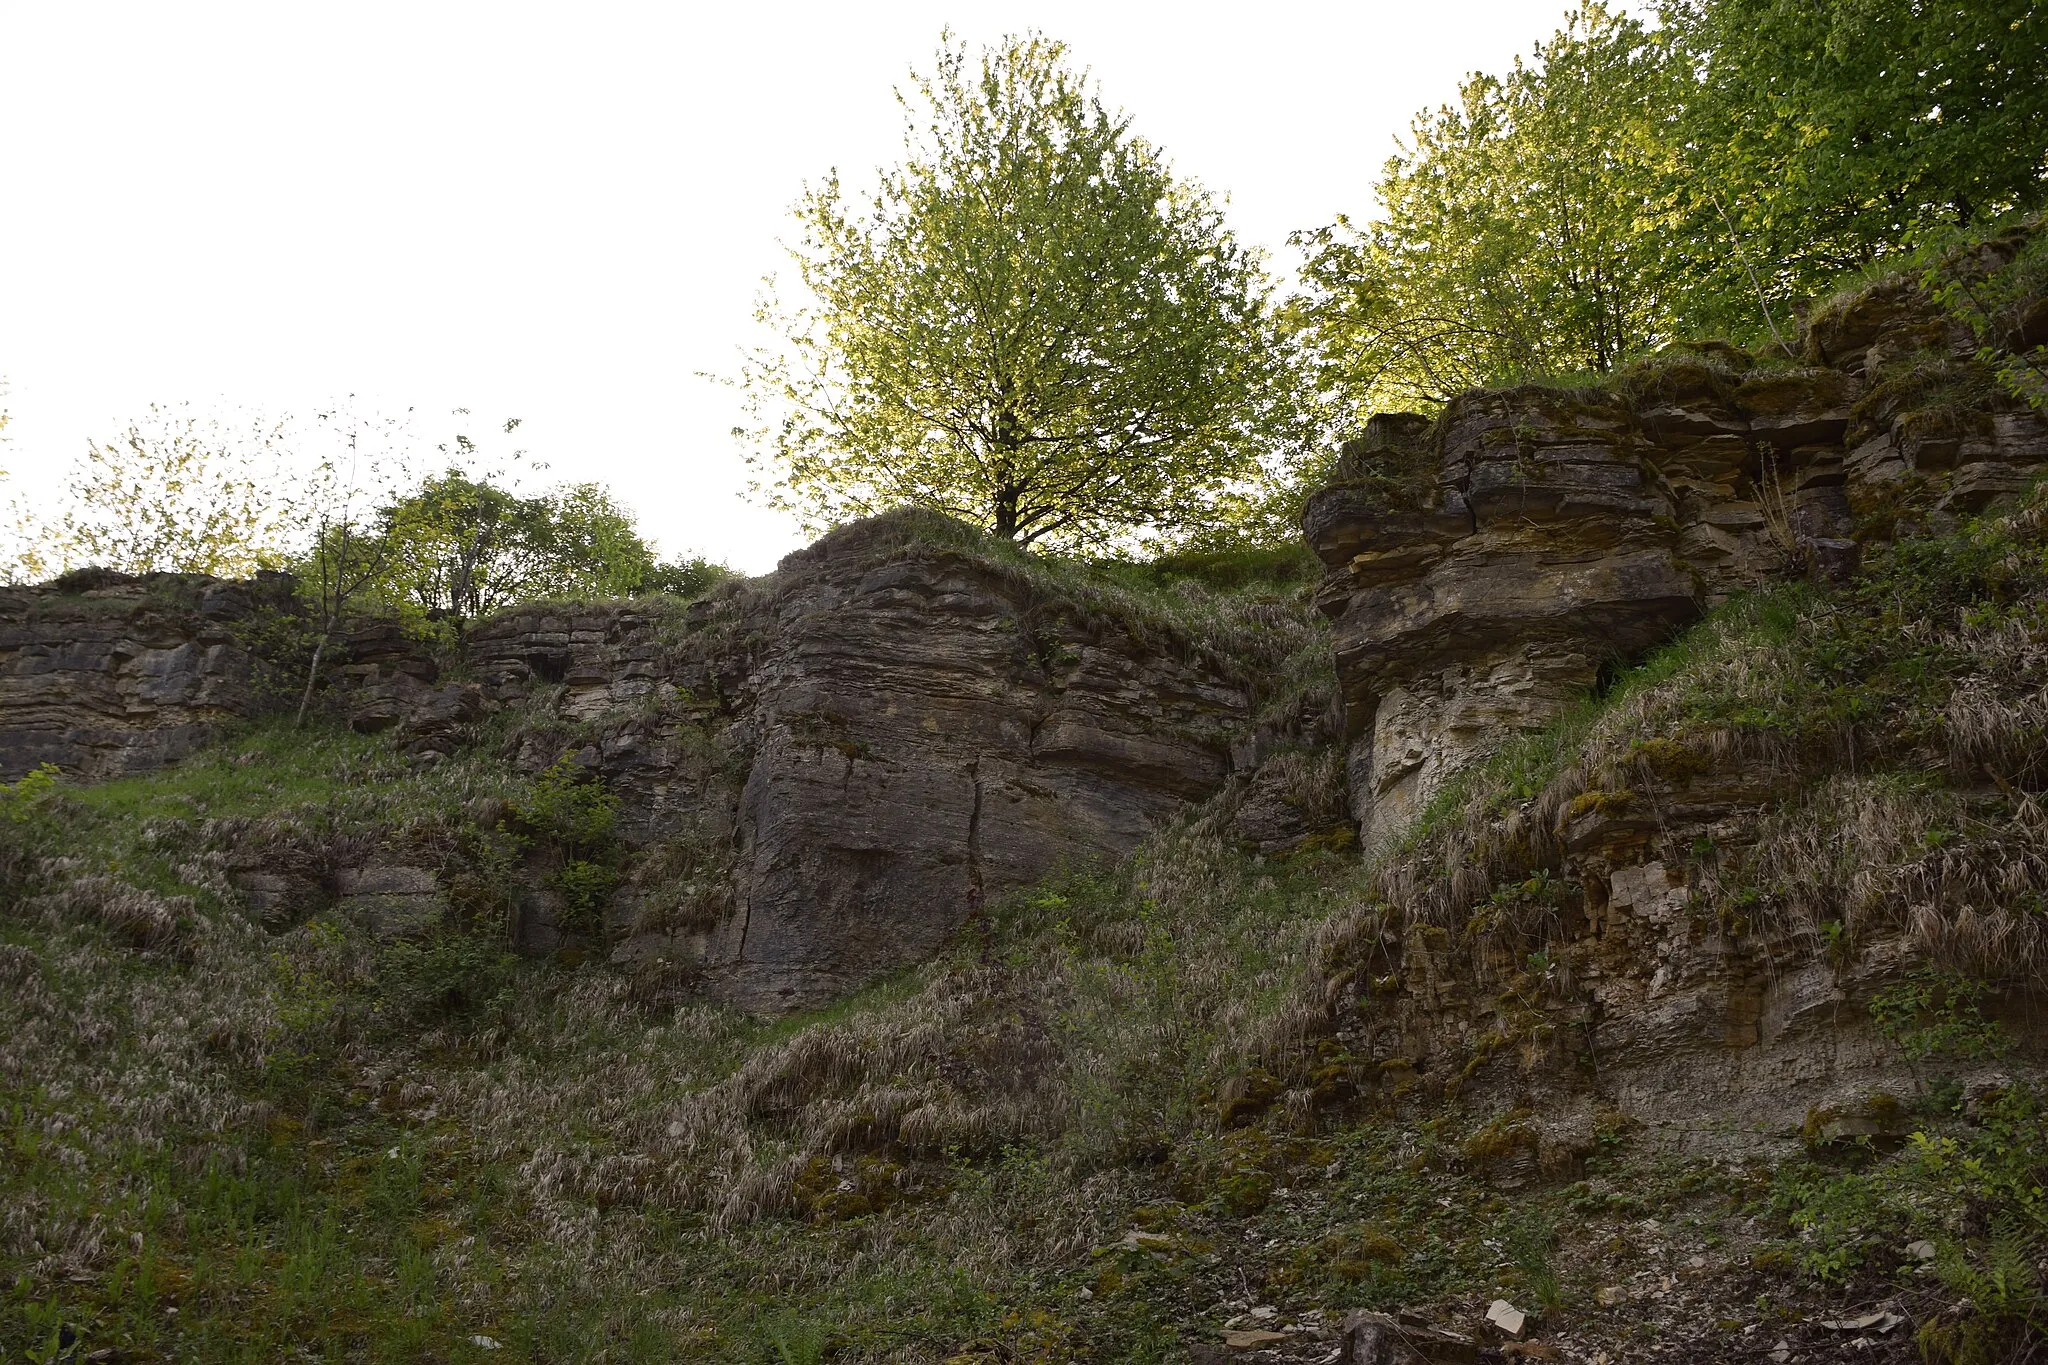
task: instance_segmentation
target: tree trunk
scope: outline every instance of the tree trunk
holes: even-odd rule
[[[306,682],[294,721],[294,728],[301,728],[317,678],[318,670],[327,640],[325,631],[317,641]]]
[[[1023,443],[1023,423],[1009,402],[1012,386],[1006,378],[997,384],[1003,401],[997,413],[994,443],[998,452],[992,471],[996,478],[1007,481],[998,484],[995,494],[994,529],[996,534],[1007,540],[1015,540],[1019,529],[1018,516],[1022,487],[1014,481],[1018,473],[1016,456]]]

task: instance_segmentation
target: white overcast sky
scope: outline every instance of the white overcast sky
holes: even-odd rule
[[[1062,39],[1182,173],[1227,196],[1237,232],[1279,254],[1288,232],[1370,210],[1370,182],[1416,110],[1451,98],[1463,72],[1501,69],[1562,21],[1565,0],[1353,0],[1349,3],[911,3],[721,5],[603,3],[97,3],[0,0],[0,368],[14,420],[1,461],[23,501],[46,506],[89,437],[110,435],[153,400],[300,415],[349,392],[384,410],[416,409],[422,436],[446,436],[451,408],[523,417],[525,445],[559,477],[604,480],[667,552],[700,551],[758,573],[800,541],[793,524],[741,497],[748,479],[732,436],[734,395],[695,376],[735,370],[761,276],[779,268],[788,208],[805,182],[838,165],[856,184],[900,152],[901,118],[891,92],[949,26],[975,44],[1032,27]]]

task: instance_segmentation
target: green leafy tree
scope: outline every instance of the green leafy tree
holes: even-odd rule
[[[182,405],[154,405],[112,442],[92,441],[69,481],[66,507],[42,526],[43,556],[54,568],[92,564],[129,573],[180,571],[235,577],[283,564],[302,528],[298,510],[279,477],[286,455],[281,424],[256,420],[239,425],[197,413]]]
[[[1635,19],[1588,0],[1550,41],[1503,77],[1474,74],[1458,101],[1415,119],[1411,145],[1389,160],[1377,187],[1383,213],[1362,225],[1346,219],[1294,239],[1308,254],[1293,318],[1317,344],[1325,385],[1361,408],[1434,404],[1461,388],[1542,372],[1611,370],[1620,360],[1670,338],[1681,320],[1673,249],[1681,237],[1672,186],[1669,122],[1682,101],[1685,77],[1662,42]]]
[[[589,482],[560,486],[543,498],[550,551],[540,583],[546,595],[586,594],[601,597],[627,597],[659,589],[664,576],[652,546],[639,533],[634,516],[599,483]]]
[[[701,556],[687,556],[676,560],[658,562],[639,591],[643,593],[660,593],[689,598],[701,596],[718,584],[736,577],[734,571],[725,565]]]
[[[1353,409],[1432,405],[1460,388],[1561,372],[1604,372],[1671,339],[1702,334],[1785,347],[1793,309],[1841,274],[1972,223],[2042,203],[2048,150],[2048,18],[2032,0],[1668,0],[1657,30],[1587,0],[1557,34],[1504,77],[1472,76],[1456,104],[1417,118],[1412,146],[1390,161],[1379,184],[1380,216],[1297,236],[1308,257],[1292,317],[1319,357],[1323,390]]]
[[[425,619],[448,622],[458,633],[470,622],[518,602],[549,597],[624,597],[659,591],[693,593],[711,585],[724,571],[699,559],[663,565],[629,513],[598,483],[582,483],[523,498],[483,477],[452,467],[382,508],[379,533],[390,548],[382,570],[381,591],[386,600]]]
[[[806,194],[795,210],[804,234],[791,252],[810,301],[789,311],[765,301],[760,317],[787,338],[784,349],[756,353],[742,376],[781,481],[778,502],[823,523],[907,503],[936,508],[1021,542],[1083,549],[1150,527],[1168,532],[1200,522],[1221,492],[1258,472],[1258,457],[1295,437],[1287,364],[1275,334],[1260,258],[1226,231],[1218,203],[1184,179],[1067,65],[1064,45],[1036,36],[1007,40],[973,58],[948,35],[931,76],[916,75],[906,96],[906,156],[866,199],[851,199],[835,174]]]
[[[1761,263],[1772,294],[1795,296],[1922,237],[2040,204],[2048,165],[2048,12],[2034,0],[1667,0],[1664,25],[1700,82],[1688,99],[1680,131],[1692,180],[1725,195],[1730,224]]]
[[[382,533],[395,549],[387,562],[386,590],[396,601],[433,617],[451,619],[458,626],[532,594],[550,550],[550,530],[544,505],[535,499],[525,499],[456,468],[447,470],[381,510]]]

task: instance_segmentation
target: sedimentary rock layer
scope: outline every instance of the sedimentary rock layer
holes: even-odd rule
[[[1986,397],[1970,412],[1929,405],[1926,386],[1868,377],[1891,354],[1946,347],[1909,374],[1931,373],[1972,353],[1974,341],[1899,303],[1870,318],[1852,309],[1809,340],[1815,354],[1847,357],[1842,367],[1764,368],[1726,348],[1681,349],[1608,389],[1526,387],[1459,394],[1432,423],[1408,414],[1375,418],[1304,511],[1303,531],[1329,571],[1318,601],[1335,624],[1337,665],[1345,699],[1354,814],[1369,837],[1383,839],[1406,826],[1449,775],[1483,750],[1546,725],[1612,666],[1665,639],[1720,600],[1792,565],[1839,573],[1855,561],[1855,536],[1883,535],[1904,506],[1936,521],[1977,511],[2048,466],[2048,424],[2015,403]]]
[[[174,761],[215,735],[222,725],[258,714],[272,700],[258,684],[260,669],[243,629],[270,595],[290,590],[277,576],[236,584],[198,575],[160,574],[138,577],[89,570],[46,588],[0,588],[0,779],[12,779],[44,763],[91,780],[148,770]]]
[[[1049,594],[1013,567],[906,536],[903,519],[883,519],[838,533],[787,559],[777,574],[692,607],[681,623],[630,608],[509,614],[478,629],[470,644],[472,667],[492,705],[528,701],[544,690],[561,714],[588,718],[600,733],[582,757],[623,795],[635,838],[674,846],[680,884],[636,883],[614,908],[612,931],[620,961],[668,953],[699,964],[720,994],[759,1006],[823,999],[937,949],[993,895],[1049,873],[1128,852],[1158,820],[1219,789],[1230,772],[1230,747],[1250,717],[1244,672],[1207,647]]]

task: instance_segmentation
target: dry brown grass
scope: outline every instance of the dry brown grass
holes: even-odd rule
[[[272,937],[231,907],[220,847],[258,838],[296,851],[315,872],[361,832],[352,796],[294,815],[232,813],[133,825],[116,869],[111,845],[45,868],[49,888],[0,925],[0,1082],[38,1098],[33,1118],[52,1171],[75,1171],[92,1200],[32,1192],[0,1212],[0,1252],[39,1286],[106,1271],[141,1225],[136,1153],[155,1153],[168,1171],[201,1170],[269,1131],[301,1152],[348,1148],[350,1124],[388,1123],[435,1163],[503,1174],[503,1219],[487,1237],[454,1215],[429,1251],[439,1297],[485,1313],[557,1293],[617,1304],[738,1265],[761,1294],[826,1300],[872,1278],[930,1276],[936,1257],[966,1284],[1008,1286],[1118,1239],[1162,1155],[1221,1149],[1223,1110],[1267,1070],[1273,1128],[1313,1128],[1320,1103],[1306,1079],[1359,977],[1384,970],[1391,938],[1420,923],[1459,934],[1500,889],[1567,866],[1570,823],[1607,803],[1650,819],[1653,838],[1687,843],[1700,809],[1742,807],[1745,832],[1693,868],[1707,897],[1757,892],[1759,931],[1790,959],[1828,951],[1831,923],[1850,944],[1890,936],[1974,973],[2038,973],[2043,953],[2034,908],[2048,890],[2048,828],[2034,793],[2044,777],[2043,625],[2020,611],[1908,622],[1898,640],[1954,663],[1910,753],[1874,747],[1869,726],[1808,725],[1814,681],[1793,642],[1824,634],[1841,604],[1792,590],[1718,613],[1678,647],[1549,734],[1467,774],[1402,844],[1364,865],[1326,854],[1262,863],[1228,847],[1235,788],[1109,873],[1045,883],[993,909],[997,932],[824,1012],[765,1022],[705,1002],[664,1000],[610,970],[529,965],[503,1014],[411,1024],[386,1009],[383,948],[340,921],[320,918]],[[440,785],[374,835],[416,849],[452,849],[462,812],[501,790],[458,762],[420,782]],[[1285,686],[1269,688],[1266,724],[1297,737],[1330,702],[1329,677],[1294,606],[1245,604],[1284,613]],[[1300,810],[1334,808],[1343,785],[1335,751],[1282,747],[1273,773]],[[676,1339],[710,1328],[673,1305],[650,1318]],[[276,1082],[300,1076],[327,1109]]]
[[[1570,876],[1572,831],[1591,813],[1619,809],[1647,830],[1645,854],[1687,869],[1693,903],[1752,934],[1775,971],[1821,955],[1842,963],[1867,946],[1891,941],[1983,980],[2039,982],[2048,963],[2048,835],[2038,793],[2048,775],[2048,618],[2038,607],[2044,572],[2043,504],[2034,500],[1914,559],[1909,550],[1844,597],[1791,586],[1729,607],[1625,682],[1615,696],[1466,774],[1368,874],[1371,904],[1331,933],[1322,951],[1327,1011],[1387,926],[1427,924],[1458,934],[1500,915],[1475,913],[1530,876]]]

